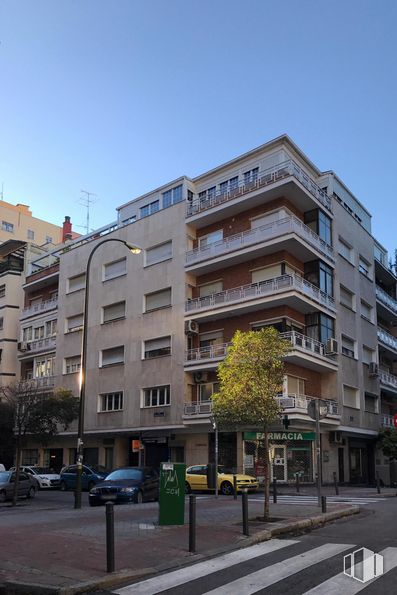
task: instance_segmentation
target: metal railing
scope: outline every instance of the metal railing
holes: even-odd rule
[[[220,359],[226,356],[227,349],[230,343],[223,343],[221,344],[213,345],[206,347],[202,347],[186,350],[185,361],[189,363],[193,363],[198,361],[207,360]]]
[[[385,385],[390,386],[396,389],[397,391],[397,376],[381,371],[379,371],[379,378],[381,383]]]
[[[382,329],[378,327],[377,334],[378,338],[381,343],[388,346],[392,350],[397,352],[397,338],[388,333]]]
[[[235,303],[244,302],[266,296],[279,294],[294,290],[307,297],[331,311],[335,313],[335,302],[332,297],[298,275],[285,275],[263,281],[226,290],[203,297],[196,298],[186,301],[185,308],[185,312],[199,312]]]
[[[382,427],[393,428],[394,426],[394,420],[393,416],[389,415],[382,415],[381,418],[381,425]]]
[[[47,337],[49,338],[45,338],[37,340],[32,341],[28,343],[29,347],[28,351],[32,352],[41,351],[47,349],[57,348],[56,347],[56,337]]]
[[[210,415],[212,411],[212,401],[204,401],[190,402],[192,403],[186,402],[184,404],[184,416],[206,415]]]
[[[301,349],[310,353],[314,355],[319,355],[329,357],[325,350],[325,345],[318,341],[295,331],[290,331],[288,332],[280,333],[279,338],[287,340],[291,342],[291,344],[294,348]]]
[[[36,304],[32,304],[32,305],[23,309],[20,318],[21,320],[27,317],[31,316],[35,314],[40,314],[47,311],[58,308],[58,299],[50,299],[52,300],[47,300]]]
[[[35,377],[30,379],[22,380],[20,384],[21,390],[26,390],[26,391],[39,389],[44,388],[53,388],[55,385],[55,376],[44,376],[42,377]]]
[[[227,190],[219,190],[208,193],[204,196],[198,196],[188,203],[187,208],[187,217],[194,215],[234,199],[237,197],[269,185],[276,183],[281,180],[291,176],[298,180],[309,192],[309,193],[329,211],[332,212],[332,206],[331,199],[296,162],[291,159],[262,171],[250,181],[239,181]]]
[[[275,238],[279,238],[292,233],[296,234],[317,250],[331,261],[334,262],[334,251],[332,246],[328,244],[299,219],[292,215],[243,232],[229,236],[221,240],[209,244],[205,246],[196,248],[186,253],[186,266],[233,252],[237,250],[263,242]]]
[[[306,395],[289,394],[287,395],[279,395],[275,397],[279,405],[285,410],[292,410],[300,413],[307,414],[308,406],[311,401],[316,399],[317,397],[310,396]],[[328,415],[331,416],[339,417],[339,411],[338,402],[327,399],[322,399],[321,397],[321,401],[326,403],[328,407]]]
[[[376,286],[376,298],[385,305],[396,314],[397,314],[397,301],[387,294],[383,289],[378,286]]]

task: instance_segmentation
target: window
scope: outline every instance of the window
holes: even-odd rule
[[[82,289],[85,288],[85,273],[83,273],[69,278],[68,281],[68,293],[74,292]]]
[[[100,367],[102,367],[119,364],[124,364],[124,345],[115,347],[103,350],[100,353]]]
[[[81,313],[67,318],[66,321],[66,331],[64,332],[73,332],[81,330],[83,327],[83,313]]]
[[[376,361],[375,358],[375,351],[372,349],[363,345],[362,352],[362,361],[363,363],[368,365],[372,362]]]
[[[370,270],[371,266],[369,262],[367,261],[360,255],[359,258],[359,271],[367,277],[370,278]]]
[[[159,200],[157,200],[150,203],[140,208],[140,218],[142,218],[150,215],[154,213],[159,211],[159,209],[160,205]]]
[[[99,395],[99,407],[98,411],[100,412],[119,411],[123,409],[123,391],[108,393]]]
[[[351,310],[355,310],[355,295],[347,289],[341,285],[340,286],[340,303],[345,306],[351,309]]]
[[[79,372],[81,367],[81,357],[79,356],[73,356],[71,357],[65,358],[64,363],[64,374],[67,374]]]
[[[311,283],[316,286],[327,294],[333,297],[333,272],[331,268],[320,260],[306,262],[304,266],[305,272],[305,279]]]
[[[236,176],[228,180],[221,182],[219,186],[220,194],[224,195],[225,194],[229,191],[231,192],[238,188],[238,176]]]
[[[347,385],[343,385],[343,403],[345,406],[358,409],[359,407],[359,392],[357,388],[351,387]]]
[[[33,466],[38,465],[39,461],[39,453],[38,449],[23,449],[22,452],[22,465],[31,466]]]
[[[171,240],[156,246],[150,248],[146,250],[145,255],[146,256],[145,260],[146,266],[162,262],[171,258],[172,256],[172,242]]]
[[[40,359],[36,359],[34,363],[34,377],[36,378],[52,376],[54,375],[55,363],[55,356],[45,357]]]
[[[284,208],[280,208],[275,211],[262,215],[255,217],[251,219],[251,229],[255,229],[264,226],[269,226],[269,225],[277,222],[281,222],[282,220],[292,216],[291,212]]]
[[[6,287],[6,286],[7,285],[4,284],[0,285],[0,298],[3,297],[5,297]]]
[[[252,283],[257,283],[272,279],[281,276],[282,274],[281,264],[279,262],[278,264],[263,268],[252,271],[251,274]]]
[[[198,238],[199,247],[202,249],[215,242],[224,240],[223,239],[223,229],[220,229],[203,236],[202,236]]]
[[[42,326],[40,326],[33,329],[33,336],[34,340],[39,340],[44,338],[44,333],[45,329],[44,325]]]
[[[374,395],[369,393],[365,393],[365,411],[367,412],[374,413],[378,413],[378,399],[377,395]]]
[[[182,185],[173,188],[167,191],[162,194],[163,200],[163,208],[165,208],[177,203],[181,202],[183,198],[182,195]]]
[[[30,240],[34,240],[35,234],[33,230],[28,229],[27,232],[27,238]]]
[[[363,300],[361,300],[361,316],[371,322],[373,321],[373,309],[368,303]]]
[[[203,402],[211,400],[213,394],[219,391],[220,385],[217,381],[213,383],[201,383],[197,385],[198,395],[198,401]]]
[[[305,379],[288,375],[284,379],[284,393],[291,395],[305,395]]]
[[[324,241],[328,244],[332,246],[332,223],[330,218],[320,209],[316,209],[309,211],[304,214],[304,221],[307,226],[313,231]]]
[[[200,348],[210,347],[216,345],[221,345],[224,343],[223,334],[223,330],[219,330],[200,334],[199,339]]]
[[[143,408],[152,407],[156,407],[170,405],[170,385],[166,385],[164,386],[160,386],[148,388],[143,389],[143,401],[142,406]]]
[[[244,184],[247,185],[255,183],[258,179],[259,167],[257,167],[247,171],[243,173],[244,179]]]
[[[158,309],[170,306],[171,304],[171,288],[167,288],[160,291],[148,294],[145,295],[145,312],[147,312]]]
[[[167,356],[171,354],[171,337],[167,335],[166,337],[158,338],[144,341],[144,359],[149,359],[158,357],[163,356]]]
[[[222,280],[217,280],[219,281],[214,281],[210,283],[204,284],[198,287],[200,297],[205,297],[211,295],[215,293],[218,293],[223,291],[223,284]]]
[[[115,278],[126,274],[127,260],[125,256],[124,258],[114,261],[104,265],[103,270],[103,281]]]
[[[45,326],[45,336],[47,337],[51,337],[56,335],[57,331],[57,321],[58,320],[54,319],[50,321],[46,321]]]
[[[315,312],[313,313],[307,314],[305,319],[306,325],[306,335],[313,339],[317,340],[325,344],[329,338],[335,338],[334,319],[322,313]]]
[[[339,254],[352,263],[353,260],[353,256],[352,247],[346,243],[343,239],[339,237],[338,248],[338,250]]]
[[[125,318],[126,304],[125,300],[120,302],[103,307],[103,323],[105,323]]]
[[[342,335],[342,353],[347,356],[350,357],[354,358],[355,356],[355,341],[352,339],[344,335]]]
[[[0,330],[3,330],[4,322],[4,318],[2,317],[0,317]]]
[[[53,242],[53,238],[50,236],[46,235],[46,238],[45,243],[51,243]]]
[[[12,233],[14,232],[14,224],[11,223],[6,221],[2,221],[2,230],[5,231]]]
[[[32,340],[32,326],[22,329],[22,341],[27,342]]]

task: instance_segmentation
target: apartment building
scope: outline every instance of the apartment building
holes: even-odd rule
[[[85,283],[90,286],[87,344],[86,399],[84,431],[85,460],[111,467],[142,462],[153,466],[166,459],[194,464],[210,461],[215,451],[211,396],[217,389],[217,367],[223,359],[235,331],[274,326],[292,345],[285,362],[285,378],[282,393],[275,395],[289,421],[288,429],[279,421],[272,429],[272,476],[283,482],[294,481],[298,472],[303,481],[312,482],[315,476],[314,422],[308,413],[314,399],[321,399],[322,480],[331,481],[335,472],[340,482],[373,482],[376,467],[386,466],[376,449],[376,438],[384,416],[394,413],[378,377],[379,325],[393,337],[392,318],[380,323],[380,304],[376,285],[395,299],[395,276],[388,270],[381,275],[376,255],[379,245],[371,236],[371,215],[332,171],[321,172],[286,135],[281,137],[193,179],[183,177],[119,207],[117,222],[76,241],[55,255],[60,264],[55,272],[51,263],[26,279],[27,307],[38,291],[49,308],[42,314],[37,334],[24,313],[21,341],[49,341],[53,350],[41,351],[39,359],[21,355],[25,374],[53,376],[55,384],[78,392]],[[219,432],[220,463],[241,471],[263,474],[260,429],[244,428],[237,432]],[[25,457],[45,464],[51,456],[66,464],[74,462],[76,454],[76,428],[58,437],[57,453],[32,447]],[[94,253],[88,281],[85,277],[87,261],[94,247],[105,238],[124,240],[142,247],[142,255],[131,255],[120,242],[107,242]],[[382,370],[390,376],[394,368],[385,354]],[[57,332],[54,325],[55,309],[51,309],[58,290]]]

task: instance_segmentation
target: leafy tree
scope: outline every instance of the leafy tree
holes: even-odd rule
[[[57,389],[53,393],[43,392],[42,388],[38,387],[35,380],[17,382],[1,389],[1,410],[6,412],[9,423],[8,432],[13,432],[13,445],[15,454],[16,472],[16,479],[13,497],[13,506],[17,502],[20,467],[21,451],[27,441],[34,441],[46,446],[58,433],[60,429],[66,430],[78,416],[79,404],[79,399],[74,397],[71,392],[65,389]]]
[[[283,358],[291,349],[290,342],[280,339],[277,331],[270,326],[257,331],[246,332],[236,331],[224,361],[219,365],[218,372],[220,383],[220,391],[213,395],[213,408],[215,419],[220,427],[240,429],[250,427],[260,428],[264,432],[265,470],[265,485],[264,520],[269,519],[270,479],[269,446],[268,429],[279,418],[281,411],[275,396],[282,391],[284,372]]]
[[[397,460],[397,429],[393,428],[385,428],[379,432],[378,441],[380,447],[384,455],[384,456],[388,457],[393,460]]]

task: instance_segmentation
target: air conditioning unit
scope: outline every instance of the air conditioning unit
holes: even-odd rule
[[[334,432],[330,432],[330,443],[337,444],[342,444],[343,442],[342,433],[339,431],[332,431]]]
[[[23,341],[22,342],[18,342],[17,347],[18,351],[24,352],[30,349],[30,345],[27,342]]]
[[[378,375],[378,364],[375,362],[370,362],[369,365],[369,376],[372,377],[377,377]]]
[[[207,381],[208,379],[208,373],[206,372],[200,372],[200,371],[194,373],[194,381],[197,383],[202,383]]]
[[[326,343],[325,346],[325,353],[328,355],[336,355],[338,352],[338,343],[334,338],[330,337],[331,338],[328,338]]]
[[[189,336],[198,334],[199,330],[199,325],[196,321],[192,320],[187,320],[189,321],[185,321],[185,334]]]

